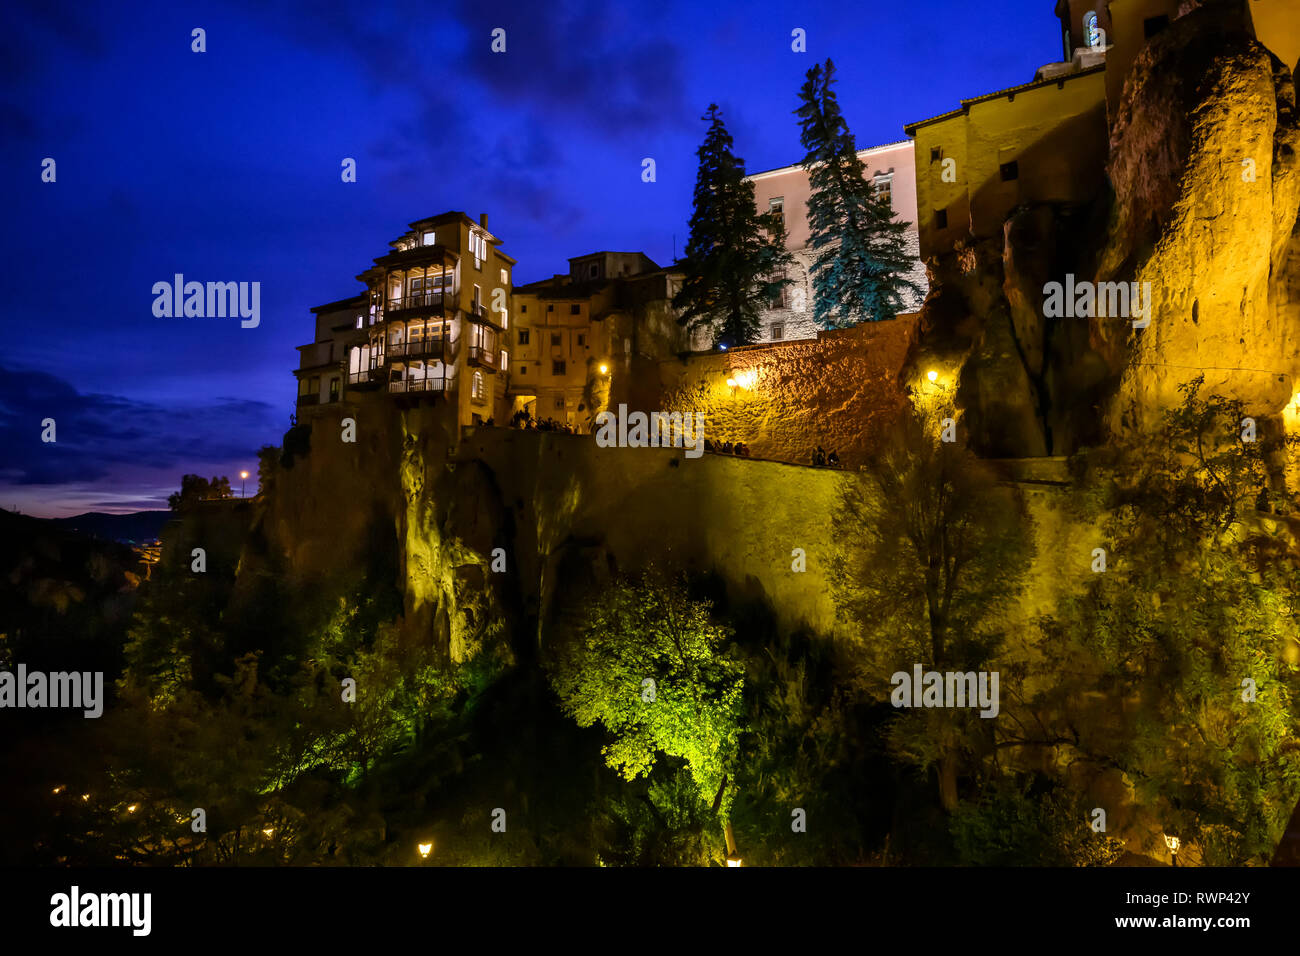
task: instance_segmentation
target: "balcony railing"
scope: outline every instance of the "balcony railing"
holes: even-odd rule
[[[372,380],[374,370],[363,370],[355,373],[350,373],[347,380],[350,385],[362,384]]]
[[[301,406],[317,405],[321,403],[319,393],[298,394],[296,405]]]
[[[468,348],[468,361],[488,366],[492,368],[496,368],[496,351],[482,346],[472,346]]]
[[[400,343],[389,343],[386,347],[385,354],[387,358],[416,357],[436,357],[441,358],[444,354],[443,339],[435,337],[436,338],[411,341]]]
[[[388,382],[388,392],[393,393],[444,392],[446,381],[440,377],[422,378]]]
[[[387,311],[397,311],[410,309],[433,308],[441,309],[443,305],[443,292],[423,292],[402,297],[390,298],[387,302]]]

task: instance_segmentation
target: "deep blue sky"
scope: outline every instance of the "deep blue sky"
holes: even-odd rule
[[[704,107],[716,100],[750,172],[792,163],[802,158],[793,111],[805,70],[828,55],[837,63],[839,100],[860,147],[900,140],[903,124],[949,110],[962,98],[1025,82],[1061,51],[1052,0],[913,0],[904,3],[570,2],[89,4],[42,0],[13,5],[0,38],[0,185],[4,214],[0,301],[7,343],[0,364],[0,506],[43,516],[162,507],[185,471],[229,475],[256,470],[255,449],[279,441],[293,411],[295,347],[313,338],[311,307],[361,291],[354,277],[414,220],[451,209],[490,214],[490,227],[518,262],[517,284],[565,270],[568,257],[599,249],[642,250],[662,264],[683,249]],[[237,319],[154,318],[151,286],[178,272],[198,281],[261,281],[261,327],[242,330]],[[358,183],[341,183],[342,158],[358,161]],[[494,27],[507,29],[507,53],[489,52]],[[39,441],[43,418],[57,420],[57,444]],[[207,53],[190,52],[192,28],[207,30]],[[658,182],[641,182],[641,159],[656,158]],[[789,50],[794,27],[807,31],[808,53]],[[57,161],[57,183],[39,179],[45,156]]]

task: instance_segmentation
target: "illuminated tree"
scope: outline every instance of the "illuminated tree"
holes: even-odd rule
[[[833,598],[841,615],[861,628],[864,644],[864,673],[869,691],[883,693],[892,674],[921,664],[927,669],[967,671],[984,669],[1002,640],[1005,614],[1021,590],[1031,552],[1032,532],[1015,494],[965,448],[927,433],[919,418],[906,417],[891,442],[863,474],[845,480],[835,523],[838,547],[831,571]],[[897,753],[924,768],[937,765],[941,799],[947,809],[955,808],[958,759],[987,744],[988,722],[969,711],[919,709],[900,714],[891,739]]]
[[[690,599],[683,584],[649,573],[637,579],[620,579],[581,607],[574,630],[559,641],[546,668],[564,711],[584,728],[600,722],[614,738],[603,750],[607,764],[629,781],[649,774],[660,754],[684,760],[702,802],[718,805],[725,815],[731,797],[724,783],[735,759],[740,731],[743,667],[730,647],[731,631],[710,621],[710,604]]]

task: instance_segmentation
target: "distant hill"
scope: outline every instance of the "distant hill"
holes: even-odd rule
[[[112,514],[91,512],[68,518],[48,519],[55,525],[63,529],[112,541],[141,543],[155,540],[160,537],[162,528],[174,516],[170,510],[151,510],[125,514]]]

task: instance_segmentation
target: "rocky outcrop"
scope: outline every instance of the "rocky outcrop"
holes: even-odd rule
[[[1098,320],[1092,325],[1093,343],[1122,378],[1107,420],[1111,432],[1153,427],[1162,410],[1179,402],[1178,386],[1203,373],[1207,391],[1243,400],[1256,416],[1276,415],[1292,398],[1300,365],[1300,314],[1297,310],[1295,238],[1300,195],[1296,148],[1300,141],[1293,80],[1289,70],[1255,39],[1240,3],[1209,3],[1183,17],[1150,42],[1133,64],[1112,129],[1109,175],[1116,195],[1109,230],[1098,262],[1097,279],[1150,283],[1151,323],[1140,331],[1121,320]]]

